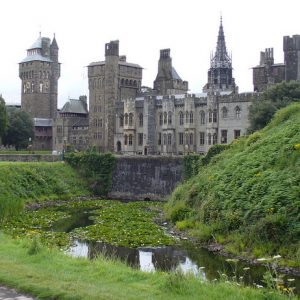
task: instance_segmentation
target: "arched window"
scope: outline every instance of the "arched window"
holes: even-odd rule
[[[141,112],[139,115],[139,126],[142,127],[143,125],[143,115]]]
[[[184,124],[184,115],[182,111],[180,111],[179,114],[179,124],[182,125]]]
[[[125,80],[125,85],[128,85],[128,79]]]
[[[168,113],[168,124],[172,124],[172,113],[170,110]]]
[[[121,81],[121,85],[124,85],[124,78],[122,78]]]
[[[124,145],[127,145],[128,143],[128,136],[126,135],[124,135]]]
[[[225,107],[223,107],[222,110],[222,118],[227,118],[228,116],[228,109]]]
[[[213,143],[214,145],[217,144],[217,135],[215,132],[213,135]]]
[[[193,113],[191,110],[190,115],[189,119],[191,125],[192,123],[193,125]]]
[[[172,143],[172,135],[170,132],[168,135],[168,145],[171,145]]]
[[[210,109],[208,113],[209,115],[209,123],[213,122],[212,121],[212,112]]]
[[[34,82],[31,82],[31,91],[33,94],[34,90]]]
[[[189,138],[189,144],[192,145],[194,144],[193,137],[193,133],[190,133]]]
[[[217,110],[215,110],[217,109],[213,110],[213,122],[217,122]]]
[[[240,119],[241,117],[241,111],[240,107],[237,106],[235,109],[235,111],[236,119]]]
[[[211,133],[208,133],[207,137],[208,135],[208,145],[211,145],[212,142],[211,137]]]
[[[133,114],[131,113],[129,113],[129,126],[132,126],[133,124]]]
[[[189,113],[190,112],[186,111],[186,124],[188,124],[189,120]]]
[[[136,88],[137,84],[137,81],[135,80],[134,79],[133,84]]]
[[[159,118],[159,123],[161,127],[163,124],[163,115],[164,114],[160,113]]]
[[[124,123],[124,116],[121,114],[119,117],[119,127],[123,127]]]
[[[131,134],[130,135],[129,133],[128,144],[130,147],[133,143],[133,135]]]
[[[128,125],[128,115],[129,114],[125,113],[125,125]]]
[[[132,86],[132,80],[130,80],[129,83],[130,86]]]
[[[102,81],[100,77],[98,80],[98,87],[99,89],[102,85]]]
[[[167,124],[167,112],[164,112],[164,124]]]
[[[200,124],[205,124],[205,112],[204,111],[200,111]]]

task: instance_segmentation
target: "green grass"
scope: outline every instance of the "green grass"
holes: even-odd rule
[[[217,235],[220,240],[224,240],[227,248],[236,252],[243,251],[252,253],[257,248],[256,253],[272,255],[280,254],[295,265],[300,265],[299,241],[300,227],[300,104],[293,104],[279,111],[273,120],[266,128],[247,137],[242,137],[234,142],[219,155],[215,156],[207,167],[203,166],[198,174],[176,189],[170,198],[166,208],[169,218],[175,222],[189,220],[193,222],[193,233],[205,241],[215,239]]]
[[[46,200],[71,199],[69,198],[84,195],[90,195],[87,186],[82,178],[69,166],[61,162],[54,163],[38,162],[34,163],[8,162],[0,162],[0,221],[13,215],[18,213],[23,209],[24,203],[36,202]]]
[[[93,261],[80,258],[76,259],[69,257],[54,249],[45,248],[39,245],[35,241],[30,243],[25,240],[14,240],[0,233],[0,283],[13,287],[42,299],[72,299],[97,300],[106,299],[165,299],[228,299],[233,300],[250,299],[288,299],[272,291],[243,287],[239,287],[233,283],[214,283],[203,282],[199,279],[177,273],[145,273],[130,268],[116,260],[108,260],[101,257]]]

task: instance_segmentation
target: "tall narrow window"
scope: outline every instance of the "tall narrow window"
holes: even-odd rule
[[[179,125],[183,125],[184,123],[184,115],[182,111],[180,111],[179,114]]]
[[[124,126],[124,116],[121,114],[119,118],[119,126],[122,127]]]
[[[167,143],[167,134],[164,134],[163,137],[163,144],[166,145]]]
[[[128,125],[128,115],[129,114],[125,113],[125,125]]]
[[[193,125],[193,113],[191,110],[190,115],[190,121],[189,119],[191,125],[192,123]]]
[[[240,119],[241,117],[241,111],[240,107],[237,106],[235,109],[236,119]]]
[[[171,145],[172,143],[172,135],[170,132],[168,135],[168,145]]]
[[[212,121],[212,112],[210,109],[208,113],[209,115],[209,123],[213,122]]]
[[[217,112],[216,108],[213,112],[213,121],[214,123],[217,122]]]
[[[133,114],[131,113],[129,113],[129,126],[132,126],[133,124]]]
[[[167,112],[164,112],[164,124],[167,124]]]
[[[205,143],[205,132],[200,132],[200,133],[199,137],[200,145],[204,145]]]
[[[183,145],[184,141],[184,135],[181,131],[179,134],[179,145]]]
[[[208,133],[208,145],[211,145],[212,142],[211,137],[211,133]]]
[[[128,144],[130,147],[133,143],[133,135],[131,134],[130,135],[129,133]]]
[[[221,130],[221,144],[227,144],[227,130]]]
[[[168,123],[169,125],[172,124],[172,113],[170,110],[168,113]]]
[[[138,144],[139,146],[143,145],[143,133],[138,133]]]
[[[160,133],[158,133],[158,145],[161,145],[162,142],[161,137],[162,139],[162,134]]]
[[[236,139],[240,137],[241,131],[239,130],[234,130],[234,139]]]
[[[189,144],[192,145],[194,144],[193,135],[193,133],[190,133],[189,138]]]
[[[124,137],[124,145],[127,145],[128,143],[128,136],[126,134]]]
[[[142,127],[143,127],[143,115],[141,112],[139,115],[139,126]]]
[[[189,120],[189,113],[190,112],[186,111],[186,124],[188,124]]]
[[[215,132],[213,135],[213,143],[214,145],[217,144],[217,135]]]
[[[159,123],[161,127],[163,124],[163,115],[161,112],[159,115]]]
[[[205,113],[202,109],[200,112],[200,123],[201,125],[205,124]]]

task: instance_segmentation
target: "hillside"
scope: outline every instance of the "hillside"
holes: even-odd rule
[[[257,256],[278,254],[293,259],[294,263],[300,265],[300,245],[299,241],[300,231],[300,104],[292,104],[278,112],[269,125],[262,130],[233,142],[225,151],[214,157],[209,165],[200,167],[200,172],[175,190],[171,196],[166,207],[167,215],[181,230],[188,229],[190,233],[202,241],[215,241],[225,244],[227,250],[235,253],[248,252]]]
[[[69,166],[61,162],[55,163],[37,162],[39,163],[31,163],[1,162],[0,165],[0,221],[3,218],[16,213],[22,209],[25,202],[60,199],[68,199],[72,197],[83,195],[88,195],[89,193],[83,179]]]

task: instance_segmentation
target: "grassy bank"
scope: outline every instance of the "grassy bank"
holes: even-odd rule
[[[0,221],[21,211],[25,203],[41,201],[45,200],[68,199],[72,197],[90,194],[85,183],[71,167],[61,162],[53,163],[39,162],[35,163],[7,162],[0,162]]]
[[[227,251],[240,255],[259,257],[279,254],[284,257],[283,263],[296,266],[300,266],[300,155],[300,104],[294,104],[280,111],[266,128],[247,137],[243,137],[235,141],[219,155],[215,156],[208,165],[200,167],[200,172],[185,183],[177,188],[170,198],[166,209],[169,217],[176,224],[178,229],[185,230],[203,242],[214,241],[224,244]]]
[[[24,240],[14,240],[0,233],[0,282],[36,296],[40,299],[86,299],[94,300],[106,299],[193,299],[264,299],[285,299],[287,298],[271,291],[244,287],[242,288],[233,283],[207,283],[193,277],[184,277],[179,274],[153,273],[145,273],[132,269],[117,261],[111,261],[100,257],[94,261],[67,257],[57,250],[44,248]]]

